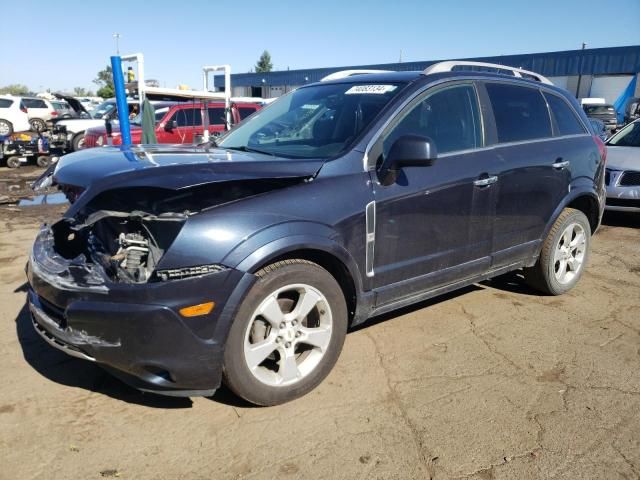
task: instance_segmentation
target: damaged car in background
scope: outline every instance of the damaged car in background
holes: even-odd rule
[[[137,389],[168,395],[210,395],[224,382],[234,393],[258,405],[275,405],[302,396],[314,388],[330,373],[340,353],[348,328],[369,318],[522,267],[528,283],[547,294],[560,295],[575,285],[586,266],[591,236],[602,216],[605,150],[601,140],[590,133],[586,116],[566,93],[544,81],[490,73],[441,70],[347,76],[299,88],[254,114],[215,142],[194,146],[178,145],[126,146],[84,150],[65,156],[36,182],[36,189],[55,184],[67,197],[71,205],[60,221],[41,227],[27,265],[29,307],[34,328],[49,344],[73,356],[96,362]]]

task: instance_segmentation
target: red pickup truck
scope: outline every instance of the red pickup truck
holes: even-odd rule
[[[165,144],[178,144],[193,143],[194,135],[203,133],[202,110],[204,105],[200,103],[193,103],[159,102],[154,105],[156,126],[155,131],[158,143]],[[212,136],[218,135],[224,132],[224,103],[208,102],[209,131]],[[236,124],[262,107],[259,103],[232,103],[231,108],[231,124]],[[107,145],[107,135],[105,126],[87,129],[84,138],[84,148],[89,148]],[[142,130],[139,115],[131,120],[131,139],[133,144],[141,144]],[[112,145],[121,145],[121,138],[118,125],[113,123],[112,130]]]

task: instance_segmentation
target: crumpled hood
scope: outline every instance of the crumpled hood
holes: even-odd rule
[[[640,171],[640,147],[632,147],[607,145],[607,168],[614,170],[633,170]]]

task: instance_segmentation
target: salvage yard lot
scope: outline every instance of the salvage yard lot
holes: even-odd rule
[[[25,307],[25,262],[40,220],[60,215],[61,207],[34,207],[30,210],[1,207],[0,222],[0,479],[183,478],[188,479],[285,478],[382,478],[413,479],[465,477],[474,479],[531,478],[639,478],[640,470],[640,216],[610,214],[594,240],[590,264],[578,287],[562,297],[542,297],[519,283],[516,275],[499,278],[377,319],[350,333],[335,370],[314,392],[292,403],[270,408],[250,408],[223,388],[212,398],[177,399],[137,393],[89,362],[70,358],[46,345],[33,330]]]

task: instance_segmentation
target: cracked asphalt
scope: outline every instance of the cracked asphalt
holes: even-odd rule
[[[59,206],[28,211],[6,208],[0,211],[0,479],[83,479],[115,477],[137,479],[430,479],[638,479],[640,470],[640,215],[606,215],[606,224],[594,238],[590,265],[578,287],[563,297],[542,297],[522,285],[517,275],[509,275],[376,319],[350,333],[335,370],[319,388],[300,400],[274,408],[251,408],[222,388],[213,398],[176,399],[137,393],[90,363],[68,357],[48,346],[32,331],[25,308],[24,264],[40,219],[59,215]]]

